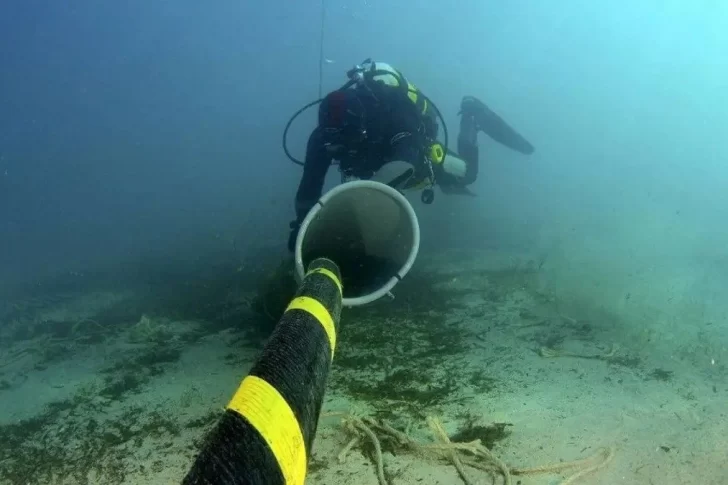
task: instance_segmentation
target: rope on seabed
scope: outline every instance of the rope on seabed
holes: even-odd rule
[[[504,485],[512,485],[512,476],[544,474],[572,473],[558,484],[563,485],[571,485],[584,476],[595,472],[603,468],[613,460],[615,452],[615,447],[602,448],[590,457],[570,462],[565,462],[528,468],[509,467],[478,440],[470,442],[451,442],[438,418],[431,416],[427,418],[427,423],[436,438],[436,442],[426,443],[418,442],[404,432],[395,429],[383,422],[369,417],[360,417],[346,413],[331,412],[323,415],[340,417],[343,425],[352,437],[338,455],[338,461],[343,464],[347,455],[354,447],[368,441],[374,448],[374,461],[376,466],[379,485],[390,485],[385,473],[381,442],[383,438],[395,443],[402,449],[409,450],[423,456],[444,459],[452,463],[465,484],[472,484],[471,480],[466,476],[464,465],[500,476]]]

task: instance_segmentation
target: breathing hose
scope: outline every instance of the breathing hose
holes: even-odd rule
[[[287,141],[289,130],[295,120],[304,112],[310,108],[319,104],[323,101],[324,98],[320,98],[307,104],[295,112],[289,119],[284,128],[282,139],[282,146],[285,154],[293,163],[304,167],[304,162],[295,158],[289,151]],[[430,104],[434,110],[441,123],[443,128],[444,142],[446,148],[449,144],[449,135],[447,126],[441,113],[437,106],[433,103],[431,99],[421,92],[417,92]],[[340,88],[339,90],[347,89],[354,84],[350,81]],[[442,161],[443,163],[447,154],[447,149],[445,148]]]
[[[283,132],[282,142],[282,146],[285,153],[288,158],[294,163],[301,166],[304,166],[304,162],[297,159],[291,154],[288,148],[287,143],[287,138],[288,132],[292,124],[303,112],[312,107],[322,102],[323,98],[321,98],[307,104],[294,113],[289,120],[286,125]]]

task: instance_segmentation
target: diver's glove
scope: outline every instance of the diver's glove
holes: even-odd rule
[[[484,132],[494,140],[507,147],[518,152],[529,155],[533,153],[534,149],[533,145],[529,142],[513,128],[506,123],[500,116],[491,110],[480,100],[472,96],[466,96],[462,98],[460,114],[464,117],[472,117],[477,125],[477,129]]]
[[[301,225],[299,221],[295,220],[289,224],[291,231],[289,235],[287,247],[290,252],[294,252],[296,242]]]

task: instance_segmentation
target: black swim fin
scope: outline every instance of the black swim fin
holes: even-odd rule
[[[532,154],[535,149],[532,144],[528,141],[514,129],[507,124],[501,117],[491,110],[480,100],[472,96],[465,96],[462,101],[460,115],[472,117],[475,121],[479,130],[484,132],[495,141],[511,149],[527,155]]]

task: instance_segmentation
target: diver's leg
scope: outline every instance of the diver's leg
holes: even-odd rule
[[[450,192],[459,188],[461,189],[473,183],[477,178],[478,173],[479,153],[477,142],[477,123],[472,113],[461,112],[460,128],[458,138],[458,153],[448,149],[444,162],[433,166],[439,184],[444,191]]]
[[[467,185],[471,184],[477,179],[479,168],[479,151],[477,143],[478,124],[474,115],[470,110],[461,109],[461,113],[460,128],[458,136],[458,155],[465,163],[466,168],[465,175],[458,181],[463,185]],[[448,154],[448,157],[453,155]]]
[[[464,121],[466,114],[474,119],[477,125],[477,129],[481,130],[494,140],[509,148],[524,154],[532,154],[535,148],[521,135],[510,126],[499,116],[491,110],[480,100],[472,96],[465,96],[462,101],[461,106],[461,111]],[[461,131],[462,129],[462,120],[461,122]]]

